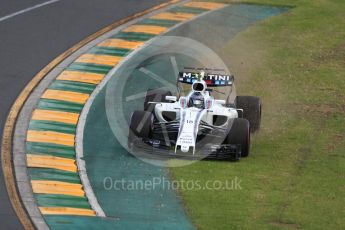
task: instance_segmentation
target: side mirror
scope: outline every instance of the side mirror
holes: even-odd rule
[[[244,113],[243,109],[236,109],[238,114],[239,119],[240,118],[243,118],[243,113]]]
[[[167,96],[166,95],[165,100],[175,102],[177,101],[177,97],[175,96]]]

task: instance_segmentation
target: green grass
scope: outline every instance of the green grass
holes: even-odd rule
[[[228,43],[223,52],[232,53],[227,61],[231,66],[236,78],[238,95],[257,95],[262,98],[264,105],[262,130],[253,136],[251,155],[237,163],[206,161],[199,162],[186,167],[172,168],[170,173],[178,180],[197,180],[203,183],[210,180],[230,180],[237,177],[241,180],[242,190],[184,190],[180,191],[187,210],[192,220],[199,229],[341,229],[345,229],[345,86],[345,0],[249,0],[245,3],[253,3],[292,6],[290,11],[262,22],[241,33]]]

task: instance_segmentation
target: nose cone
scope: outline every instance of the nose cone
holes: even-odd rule
[[[181,147],[181,151],[185,153],[187,153],[189,150],[189,146],[182,145]]]

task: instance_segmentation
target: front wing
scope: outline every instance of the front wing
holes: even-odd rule
[[[222,144],[218,145],[209,143],[202,146],[197,145],[196,148],[195,154],[189,153],[185,153],[181,151],[175,151],[175,145],[172,143],[167,143],[164,141],[156,139],[152,139],[134,138],[132,142],[128,144],[130,151],[135,154],[147,156],[151,158],[155,158],[159,159],[164,158],[174,158],[195,160],[202,159],[230,160],[235,161],[239,160],[241,156],[241,146],[233,144],[230,145],[226,144]]]

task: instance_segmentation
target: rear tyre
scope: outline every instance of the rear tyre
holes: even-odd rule
[[[149,102],[169,102],[164,98],[167,96],[172,96],[172,94],[171,92],[166,90],[155,89],[153,90],[148,90],[145,97],[144,108],[145,112],[146,111],[152,112],[154,108],[155,104],[149,104]]]
[[[236,108],[241,109],[243,109],[243,118],[247,119],[249,121],[250,125],[250,130],[251,132],[255,132],[259,130],[260,129],[261,121],[261,112],[262,108],[261,101],[259,97],[249,96],[237,96],[236,99]]]
[[[248,120],[241,118],[235,118],[233,122],[230,130],[225,140],[226,144],[237,144],[241,145],[241,157],[246,157],[249,155],[250,149],[250,125],[248,121]]]
[[[149,112],[145,111],[134,111],[131,117],[130,122],[128,140],[128,147],[131,148],[131,145],[136,138],[150,138],[152,134],[153,126],[153,114]]]

